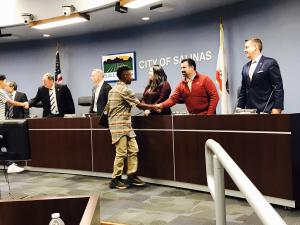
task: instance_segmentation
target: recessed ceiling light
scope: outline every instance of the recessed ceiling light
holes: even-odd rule
[[[120,5],[128,8],[134,8],[134,9],[142,7],[159,1],[160,0],[120,0]]]
[[[51,35],[49,34],[43,34],[43,37],[51,37]]]
[[[69,25],[71,24],[85,22],[89,20],[90,18],[90,16],[86,14],[80,13],[73,13],[69,16],[60,16],[42,20],[29,22],[29,26],[32,28],[37,29],[48,29],[56,27]]]
[[[142,17],[143,22],[144,21],[146,21],[150,20],[150,17]]]

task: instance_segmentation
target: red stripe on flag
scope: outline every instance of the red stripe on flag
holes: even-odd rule
[[[222,74],[220,70],[217,70],[216,73],[216,80],[219,86],[221,93],[222,91]]]

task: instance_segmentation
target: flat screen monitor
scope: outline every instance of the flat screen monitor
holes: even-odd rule
[[[30,153],[30,149],[29,134],[27,122],[26,120],[4,120],[0,122],[0,161],[16,161],[27,160],[31,159]]]

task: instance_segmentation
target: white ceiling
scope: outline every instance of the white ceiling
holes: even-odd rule
[[[231,4],[243,0],[161,0],[160,2],[164,4],[170,4],[174,6],[174,10],[166,12],[158,12],[150,11],[149,6],[138,9],[129,9],[128,13],[122,14],[115,11],[114,7],[116,0],[57,0],[0,0],[0,25],[2,33],[12,33],[13,37],[0,38],[0,43],[31,40],[42,39],[42,34],[50,34],[51,38],[55,38],[110,30],[132,26],[144,26],[150,23],[175,18],[218,7]],[[41,31],[29,28],[27,25],[23,24],[23,19],[20,14],[26,13],[30,13],[34,15],[34,19],[37,20],[49,18],[63,15],[62,5],[73,4],[78,12],[87,12],[90,16],[90,21],[84,23],[71,25],[60,28],[55,28]],[[151,19],[150,21],[142,21],[141,18],[148,15]]]

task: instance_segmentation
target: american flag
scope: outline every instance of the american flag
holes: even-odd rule
[[[55,75],[55,79],[56,83],[62,83],[62,77],[61,73],[60,62],[59,52],[57,49],[56,54],[56,62]]]

